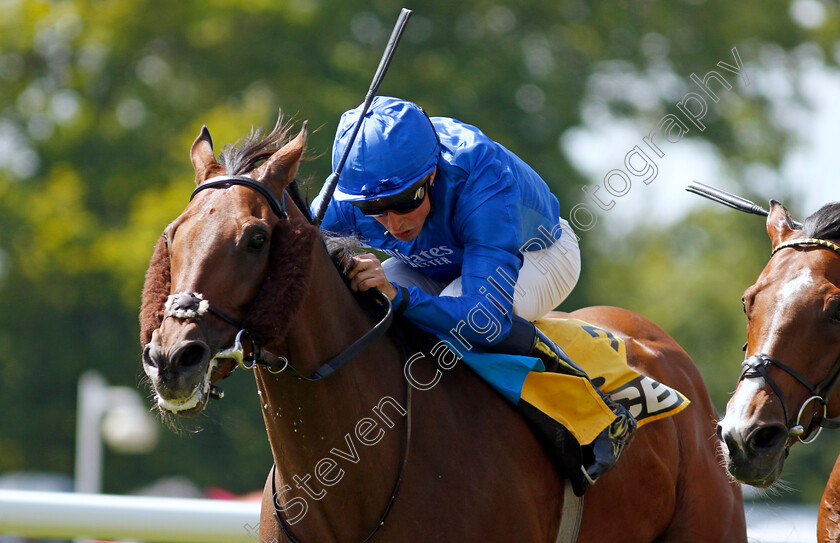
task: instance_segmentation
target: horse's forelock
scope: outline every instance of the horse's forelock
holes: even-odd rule
[[[170,256],[164,239],[162,236],[156,244],[146,273],[139,319],[140,323],[140,341],[144,347],[151,341],[152,333],[162,324],[165,303],[170,293],[171,279]]]
[[[833,202],[825,205],[820,209],[804,220],[803,225],[803,234],[808,237],[827,239],[840,239],[840,202]]]
[[[233,144],[226,145],[220,154],[219,160],[228,175],[239,175],[244,174],[252,170],[260,160],[266,159],[278,150],[290,140],[291,123],[285,121],[281,111],[274,128],[265,136],[262,127],[252,128],[249,135]]]

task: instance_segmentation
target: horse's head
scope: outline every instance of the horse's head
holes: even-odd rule
[[[738,481],[760,487],[770,486],[778,480],[789,448],[797,439],[807,443],[816,437],[827,418],[840,415],[840,396],[834,390],[840,370],[840,248],[834,242],[840,238],[840,204],[827,205],[806,220],[801,229],[796,228],[787,211],[780,203],[772,201],[766,229],[772,241],[773,255],[755,283],[745,291],[742,300],[748,320],[746,355],[740,380],[718,427],[719,434],[724,443],[728,470]]]
[[[242,329],[261,336],[263,341],[284,333],[292,311],[300,301],[305,287],[306,257],[315,236],[297,208],[290,206],[291,220],[285,216],[285,188],[293,179],[305,145],[306,127],[292,140],[287,142],[282,122],[278,121],[277,127],[265,138],[258,142],[259,130],[238,147],[227,146],[216,162],[209,133],[205,126],[191,147],[190,157],[195,170],[197,187],[188,206],[165,230],[155,249],[146,277],[140,318],[144,370],[151,382],[159,408],[185,416],[193,416],[203,411],[210,393],[211,384],[235,368],[234,360],[223,355]],[[259,303],[261,289],[279,290],[282,297],[272,296],[274,307]],[[281,262],[291,252],[296,252],[302,261]]]

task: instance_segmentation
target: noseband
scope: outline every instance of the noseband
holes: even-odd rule
[[[202,294],[198,293],[184,292],[169,295],[165,304],[164,321],[169,317],[175,317],[184,319],[191,318],[197,320],[209,311],[213,313],[221,319],[235,327],[239,326],[238,322],[214,306],[211,306],[208,301],[204,299]]]
[[[758,353],[744,360],[739,381],[750,378],[761,377],[768,383],[780,401],[784,414],[785,425],[788,425],[789,436],[807,444],[813,442],[819,435],[824,427],[831,428],[840,428],[840,419],[826,419],[827,400],[837,383],[840,376],[840,358],[834,364],[826,378],[816,385],[812,385],[808,380],[795,370],[776,359],[764,353]],[[810,395],[800,407],[794,426],[789,426],[789,411],[785,398],[777,384],[768,373],[769,366],[776,366],[791,376],[804,386],[809,391]],[[812,418],[807,431],[801,423],[801,419],[806,407],[813,402],[822,406],[822,414],[818,419],[816,413]],[[816,425],[816,433],[811,434]]]
[[[749,357],[743,361],[739,381],[750,378],[761,377],[769,384],[781,403],[790,438],[794,438],[805,444],[813,442],[819,435],[823,428],[840,429],[840,418],[830,419],[826,418],[828,400],[840,377],[840,358],[836,361],[824,379],[815,385],[811,383],[797,371],[765,353],[759,353]],[[770,375],[768,369],[772,366],[776,366],[798,381],[809,391],[810,395],[800,407],[795,423],[790,427],[789,411],[785,398],[777,384]],[[804,238],[786,241],[778,245],[772,252],[771,257],[781,249],[789,247],[824,247],[840,254],[840,246],[830,241],[817,238]],[[814,413],[807,429],[800,422],[807,406],[814,403]],[[822,405],[822,414],[818,417],[818,405]],[[811,434],[816,426],[816,432]]]

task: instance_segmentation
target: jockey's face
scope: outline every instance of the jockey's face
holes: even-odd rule
[[[394,238],[401,241],[410,241],[416,238],[420,233],[431,208],[429,190],[427,190],[425,198],[418,208],[408,213],[402,214],[389,210],[381,216],[374,217],[381,225],[385,227]],[[432,175],[429,182],[430,190],[434,179],[436,170]]]

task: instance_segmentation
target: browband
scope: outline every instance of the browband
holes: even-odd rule
[[[258,192],[265,197],[273,212],[281,219],[287,219],[288,215],[286,211],[286,195],[284,190],[282,202],[262,183],[256,181],[248,177],[236,175],[222,175],[213,177],[205,181],[196,187],[191,196],[190,201],[201,191],[206,189],[224,187],[235,185],[241,185],[246,186]]]

